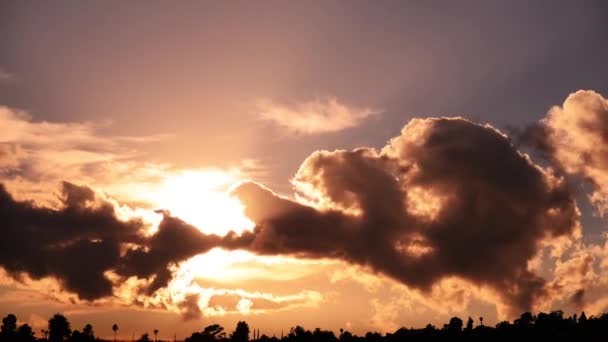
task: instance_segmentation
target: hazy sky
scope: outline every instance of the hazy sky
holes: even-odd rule
[[[188,334],[218,320],[230,330],[242,318],[269,335],[296,325],[361,331],[442,323],[454,315],[486,316],[489,323],[508,317],[509,308],[529,308],[606,311],[608,299],[599,295],[608,287],[605,208],[608,201],[608,144],[605,133],[608,128],[608,4],[604,1],[264,1],[171,2],[167,1],[17,1],[0,3],[0,181],[15,200],[31,200],[64,213],[71,204],[61,198],[61,180],[93,188],[99,201],[115,205],[116,217],[103,219],[109,225],[142,215],[151,229],[145,238],[123,238],[120,258],[128,259],[128,244],[171,249],[160,233],[151,236],[162,218],[151,210],[161,208],[209,233],[224,234],[231,229],[248,232],[256,225],[285,238],[276,246],[264,233],[235,247],[201,238],[208,247],[161,261],[162,267],[145,272],[126,261],[119,267],[109,261],[95,276],[112,280],[108,292],[96,292],[71,277],[70,266],[56,268],[59,258],[44,267],[18,268],[28,263],[0,253],[0,263],[7,271],[0,282],[0,315],[12,312],[39,329],[53,312],[65,312],[78,330],[90,321],[101,336],[111,336],[111,324],[117,320],[124,338],[158,328],[163,338]],[[434,258],[428,277],[414,275],[418,262],[391,265],[389,255],[376,255],[382,245],[354,246],[370,238],[418,247],[451,251],[438,233],[413,237],[403,243],[390,230],[363,234],[343,227],[427,226],[413,218],[421,212],[438,222],[447,203],[462,205],[451,197],[459,189],[516,213],[538,211],[516,223],[532,232],[502,251],[514,261],[494,260],[501,265],[521,271],[524,263],[547,282],[541,301],[502,297],[504,307],[496,307],[489,293],[504,284],[523,287],[521,279],[487,275]],[[386,185],[375,171],[392,169],[379,161],[387,157],[400,166],[428,165],[426,177],[398,176],[409,209],[396,222],[364,204]],[[475,203],[457,207],[482,220],[432,224],[439,233],[445,226],[466,230],[477,225],[496,230],[503,215]],[[532,157],[529,166],[512,145],[506,153],[502,135],[488,127],[464,124],[469,121],[423,121],[403,127],[413,118],[458,116],[497,128]],[[236,182],[250,178],[275,192],[269,199],[260,187],[229,198],[225,192]],[[136,292],[156,279],[170,266],[169,278],[186,282],[154,293]],[[559,278],[582,260],[590,261],[592,270],[575,279]],[[494,256],[479,240],[462,238],[460,245]],[[100,216],[86,195],[73,195],[75,203]],[[25,237],[16,218],[7,229],[0,216],[0,230]],[[78,238],[92,242],[112,230],[101,227]],[[546,234],[553,235],[552,249],[536,259]],[[375,148],[366,152],[312,154],[320,150],[352,150],[359,147]],[[215,250],[194,260],[189,258],[216,246],[240,251]],[[386,191],[377,198],[389,208],[394,204]],[[491,189],[470,180],[505,173],[485,182]],[[284,211],[268,213],[261,203],[271,203]],[[469,151],[472,158],[458,157],[454,145]],[[12,280],[19,273],[31,277],[19,283]],[[299,207],[303,202],[316,208],[312,212]],[[315,235],[317,242],[306,242],[305,234]],[[44,250],[44,240],[29,247]],[[484,156],[497,155],[489,167]],[[281,204],[278,193],[294,203]],[[6,208],[5,216],[19,211]],[[423,208],[412,203],[432,203]],[[582,89],[598,93],[575,93]]]

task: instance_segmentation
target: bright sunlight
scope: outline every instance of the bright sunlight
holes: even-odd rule
[[[225,235],[231,230],[237,233],[253,229],[254,225],[244,214],[244,207],[237,198],[229,196],[230,188],[239,181],[236,172],[228,172],[214,169],[212,170],[188,170],[167,177],[161,186],[159,192],[155,195],[157,207],[167,210],[172,214],[195,226],[203,232],[209,234]]]

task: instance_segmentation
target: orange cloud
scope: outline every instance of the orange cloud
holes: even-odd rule
[[[89,123],[67,123],[35,122],[27,113],[0,106],[0,126],[2,130],[0,137],[0,181],[19,199],[38,200],[41,204],[56,205],[53,192],[63,179],[111,190],[114,195],[121,195],[121,186],[130,183],[156,183],[169,167],[167,165],[137,162],[138,153],[135,147],[139,144],[160,139],[163,136],[135,137],[104,137],[96,132],[97,126]]]
[[[546,117],[541,123],[546,129],[546,138],[553,157],[566,172],[572,174],[580,174],[591,182],[596,190],[589,196],[591,201],[602,215],[608,214],[608,161],[608,100],[596,92],[580,90],[569,95],[561,107],[557,105],[551,109]]]

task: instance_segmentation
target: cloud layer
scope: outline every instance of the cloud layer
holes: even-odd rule
[[[49,206],[54,204],[53,190],[64,180],[102,188],[110,191],[115,197],[133,189],[125,189],[127,183],[151,184],[159,182],[167,166],[163,165],[139,162],[135,160],[138,155],[134,146],[144,142],[158,140],[162,136],[134,137],[109,137],[100,135],[96,132],[97,126],[89,123],[55,123],[43,121],[34,121],[27,113],[0,106],[0,127],[2,131],[0,138],[0,180],[18,199],[34,199]]]
[[[293,105],[280,104],[268,99],[261,99],[256,102],[258,115],[261,119],[270,121],[292,133],[307,135],[335,132],[358,126],[364,120],[381,112],[368,108],[358,108],[350,106],[340,102],[335,98],[331,97],[323,100],[319,99],[307,102],[297,103]]]
[[[244,249],[260,255],[286,255],[310,259],[337,259],[394,279],[413,291],[435,297],[444,284],[457,284],[458,291],[448,291],[447,298],[457,292],[457,305],[467,302],[463,287],[472,286],[480,293],[491,293],[508,316],[554,300],[566,300],[578,307],[599,308],[607,302],[600,294],[608,286],[606,246],[582,244],[577,205],[563,175],[582,175],[594,185],[591,201],[603,212],[608,191],[606,173],[608,120],[607,101],[595,92],[580,91],[568,97],[562,107],[555,107],[529,134],[547,154],[555,168],[539,166],[514,146],[508,136],[489,125],[480,125],[461,118],[413,119],[379,151],[370,148],[314,152],[302,162],[292,181],[297,193],[294,199],[284,197],[255,182],[242,183],[231,192],[245,205],[245,213],[256,225],[253,231],[222,236],[209,234],[161,210],[158,229],[151,231],[148,224],[123,213],[119,203],[87,187],[63,181],[60,195],[41,188],[44,197],[57,197],[50,207],[18,198],[0,183],[0,235],[0,266],[16,279],[57,279],[63,288],[87,302],[119,295],[141,305],[145,302],[182,312],[190,318],[201,314],[201,301],[207,306],[206,314],[223,314],[209,305],[224,300],[238,312],[252,312],[265,307],[277,309],[321,301],[317,293],[286,301],[229,290],[208,292],[191,278],[184,286],[190,288],[180,295],[166,294],[180,276],[180,267],[196,256],[218,247],[227,250]],[[62,176],[48,171],[57,168],[51,157],[60,154],[61,164],[87,167],[114,160],[115,142],[97,137],[88,125],[34,123],[12,110],[0,109],[0,123],[12,129],[0,139],[0,180],[7,182],[48,183]],[[552,280],[537,266],[548,260],[542,249],[556,240],[548,269]],[[161,299],[167,295],[173,302]]]
[[[294,177],[295,183],[312,202],[324,204],[322,208],[313,208],[281,197],[254,183],[243,184],[234,192],[246,206],[246,213],[257,225],[254,232],[244,237],[244,247],[263,254],[287,253],[309,257],[331,257],[370,267],[415,288],[428,289],[436,282],[446,277],[455,276],[496,289],[504,301],[514,312],[530,309],[537,299],[545,295],[545,281],[527,269],[528,260],[534,256],[542,239],[574,234],[577,227],[578,213],[575,202],[562,182],[515,149],[507,137],[489,125],[481,126],[459,118],[414,119],[378,153],[371,149],[359,149],[352,151],[316,152],[306,159]]]
[[[316,208],[280,197],[256,183],[244,183],[233,192],[246,206],[246,214],[257,224],[254,232],[222,237],[204,234],[196,228],[166,213],[154,235],[145,235],[143,222],[118,220],[113,203],[97,196],[91,189],[64,182],[61,209],[36,208],[32,203],[15,201],[3,188],[2,203],[3,215],[11,223],[2,227],[4,234],[13,238],[3,240],[1,265],[15,276],[23,271],[35,279],[50,276],[58,278],[67,290],[77,293],[81,299],[92,300],[112,295],[112,282],[104,275],[110,270],[123,279],[134,277],[147,280],[141,290],[149,296],[172,280],[171,266],[218,246],[229,249],[247,249],[260,254],[290,254],[311,258],[336,258],[372,268],[414,288],[426,290],[446,277],[460,277],[473,283],[498,289],[505,304],[514,311],[529,309],[545,292],[545,281],[527,269],[527,263],[535,254],[542,238],[572,235],[577,227],[578,212],[575,204],[562,182],[515,149],[506,136],[490,126],[481,126],[459,118],[414,119],[380,152],[364,148],[351,151],[317,151],[305,160],[293,179],[302,197],[317,204]]]

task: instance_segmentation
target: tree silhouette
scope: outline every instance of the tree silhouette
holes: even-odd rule
[[[234,342],[248,342],[249,340],[249,332],[250,332],[248,324],[244,321],[239,321],[236,326],[236,328],[234,332],[233,332],[231,336],[231,340]]]
[[[525,336],[529,336],[531,333],[534,326],[533,327],[535,320],[536,322],[536,317],[530,312],[525,312],[520,315],[520,318],[515,320],[514,323],[517,329],[520,333],[521,334]]]
[[[351,342],[353,339],[353,335],[351,332],[340,329],[340,331],[339,340],[342,342]]]
[[[579,322],[582,324],[587,322],[587,317],[584,311],[581,314],[580,319],[579,317]]]
[[[367,332],[365,336],[366,341],[373,342],[379,342],[382,340],[382,336],[380,333],[376,332]]]
[[[462,319],[461,319],[457,317],[452,317],[449,322],[448,326],[448,330],[452,332],[460,332],[462,331],[463,323]]]
[[[31,327],[28,324],[24,324],[20,326],[19,327],[16,332],[16,341],[21,342],[32,342],[36,340],[34,336],[34,333]]]
[[[193,332],[189,338],[188,336],[185,340],[185,342],[205,342],[207,341],[201,332]]]
[[[578,341],[604,341],[608,327],[608,312],[600,316],[573,315],[567,318],[562,311],[558,310],[547,313],[541,312],[535,315],[529,312],[522,313],[512,324],[508,321],[498,322],[495,327],[481,325],[473,327],[473,319],[469,317],[464,330],[462,319],[453,316],[441,330],[430,324],[420,329],[402,327],[391,333],[368,332],[361,337],[341,329],[338,339],[332,331],[317,328],[311,331],[299,326],[291,328],[289,334],[281,338],[255,335],[260,342],[398,342],[421,341],[509,341],[517,340],[528,341],[559,341],[563,340]],[[90,342],[95,340],[92,324],[88,324],[80,331],[76,330],[71,333],[68,319],[57,313],[49,321],[48,330],[41,329],[43,337],[48,332],[51,341]],[[223,328],[217,324],[210,325],[186,338],[185,342],[248,342],[249,328],[246,322],[240,320],[231,336],[231,341],[227,339]],[[0,342],[36,342],[31,326],[23,324],[16,329],[18,319],[10,313],[2,321],[0,332]],[[147,332],[140,337],[137,342],[152,342]],[[113,329],[116,334],[118,327],[115,323]],[[158,329],[154,329],[154,333],[157,340]]]
[[[157,341],[157,337],[158,331],[156,328],[153,332],[154,332],[155,338],[155,342]]]
[[[82,331],[82,334],[85,340],[93,341],[95,338],[93,328],[91,324],[86,324]]]
[[[84,338],[82,334],[79,330],[74,330],[72,332],[69,340],[72,342],[84,342]]]
[[[225,339],[226,335],[226,334],[223,327],[218,324],[213,324],[204,328],[204,329],[202,333],[203,335],[208,336],[214,341],[218,340]]]
[[[190,337],[186,338],[185,342],[211,342],[226,341],[226,334],[223,327],[218,324],[213,324],[204,328],[202,332],[194,332]]]
[[[71,334],[70,324],[66,317],[60,314],[56,314],[49,320],[48,324],[49,336],[50,341],[59,342],[69,338]]]
[[[117,324],[113,324],[112,329],[114,333],[114,342],[116,342],[116,333],[118,329],[118,325]]]
[[[0,327],[0,334],[4,339],[8,339],[13,338],[16,332],[17,327],[16,322],[17,324],[17,319],[15,315],[13,314],[9,314],[2,320],[2,324]]]

